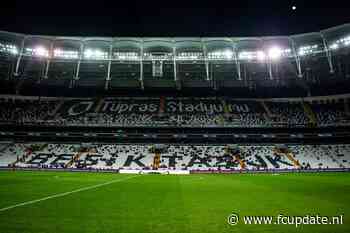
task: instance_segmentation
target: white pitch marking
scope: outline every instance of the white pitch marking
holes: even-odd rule
[[[71,191],[53,195],[38,199],[21,203],[13,205],[6,207],[0,209],[0,213],[1,212],[12,209],[14,208],[32,204],[43,201],[59,197],[67,196],[67,195],[71,194],[88,190],[97,188],[108,185],[114,183],[122,182],[123,181],[137,177],[139,176],[131,176],[123,179],[121,179],[114,180],[107,182],[103,183],[78,189]]]

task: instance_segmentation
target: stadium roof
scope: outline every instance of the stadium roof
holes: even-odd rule
[[[113,44],[113,46],[120,47],[133,47],[140,48],[142,44],[144,48],[159,47],[167,48],[180,47],[178,48],[187,47],[201,47],[203,43],[212,45],[213,46],[221,46],[227,44],[235,43],[240,47],[260,46],[263,42],[275,40],[276,41],[280,41],[292,39],[296,41],[309,42],[320,40],[324,37],[329,42],[335,41],[341,37],[350,35],[350,23],[338,26],[323,30],[319,32],[314,32],[303,34],[285,36],[257,37],[176,37],[80,37],[58,36],[34,35],[29,35],[4,31],[0,31],[0,40],[15,43],[19,46],[24,39],[28,43],[31,41],[47,43],[64,41],[64,42],[72,45],[84,43],[93,46],[100,46]]]

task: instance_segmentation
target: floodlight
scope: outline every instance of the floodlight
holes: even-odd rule
[[[241,52],[240,52],[238,57],[240,58],[238,59],[245,60],[252,60],[254,57],[252,53],[253,52],[243,51]]]
[[[232,58],[233,54],[233,52],[229,50],[225,50],[227,51],[224,51],[224,54],[225,58],[230,59]]]
[[[102,52],[104,51],[96,50],[94,52],[96,57],[102,57],[104,53]]]
[[[105,56],[105,52],[102,51],[97,49],[96,50],[88,49],[84,51],[84,54],[85,58],[100,59],[104,57]]]
[[[331,45],[330,48],[330,49],[334,50],[338,49],[339,45],[336,43],[335,43]]]
[[[93,51],[91,49],[87,49],[84,53],[86,58],[91,58],[93,54]]]
[[[40,46],[36,47],[34,51],[35,55],[43,57],[46,56],[48,56],[48,52],[44,47]]]
[[[62,50],[59,49],[55,49],[54,52],[54,56],[60,56],[62,54]]]
[[[298,53],[298,55],[302,56],[306,54],[305,50],[300,50]]]
[[[17,48],[13,48],[11,51],[12,54],[17,55],[18,53],[18,52]]]
[[[265,53],[262,51],[257,51],[257,59],[260,61],[264,61],[266,57]]]
[[[276,60],[280,58],[282,54],[282,50],[280,48],[276,47],[273,47],[269,49],[268,54],[269,58],[272,60]]]

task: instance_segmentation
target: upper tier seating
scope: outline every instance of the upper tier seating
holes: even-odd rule
[[[148,126],[209,127],[227,126],[232,127],[308,127],[312,121],[319,127],[344,125],[350,125],[350,117],[346,110],[344,102],[329,103],[317,102],[308,103],[310,111],[305,110],[302,100],[290,102],[274,100],[267,100],[263,102],[259,100],[237,100],[223,97],[219,98],[135,98],[98,99],[94,100],[89,99],[75,100],[62,100],[14,99],[0,99],[0,123],[27,124],[71,125],[118,126]]]

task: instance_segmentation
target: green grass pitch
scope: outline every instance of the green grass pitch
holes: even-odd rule
[[[221,175],[192,175],[184,176],[162,175],[138,175],[128,178],[135,175],[56,172],[21,172],[5,171],[0,173],[0,209],[18,204],[40,199],[63,193],[68,194],[0,211],[0,233],[154,233],[185,233],[189,232],[198,233],[214,232],[218,233],[231,232],[257,232],[261,233],[268,232],[281,233],[296,232],[315,233],[322,232],[329,233],[350,233],[350,173],[294,174],[283,174],[279,175],[265,174]],[[240,222],[237,226],[232,226],[227,223],[227,216],[234,212],[241,216],[250,215],[269,215],[276,216],[280,214],[292,216],[302,216],[307,214],[329,216],[344,214],[343,225],[302,225],[297,228],[293,225],[245,225]],[[69,193],[75,190],[82,190],[77,192]]]

